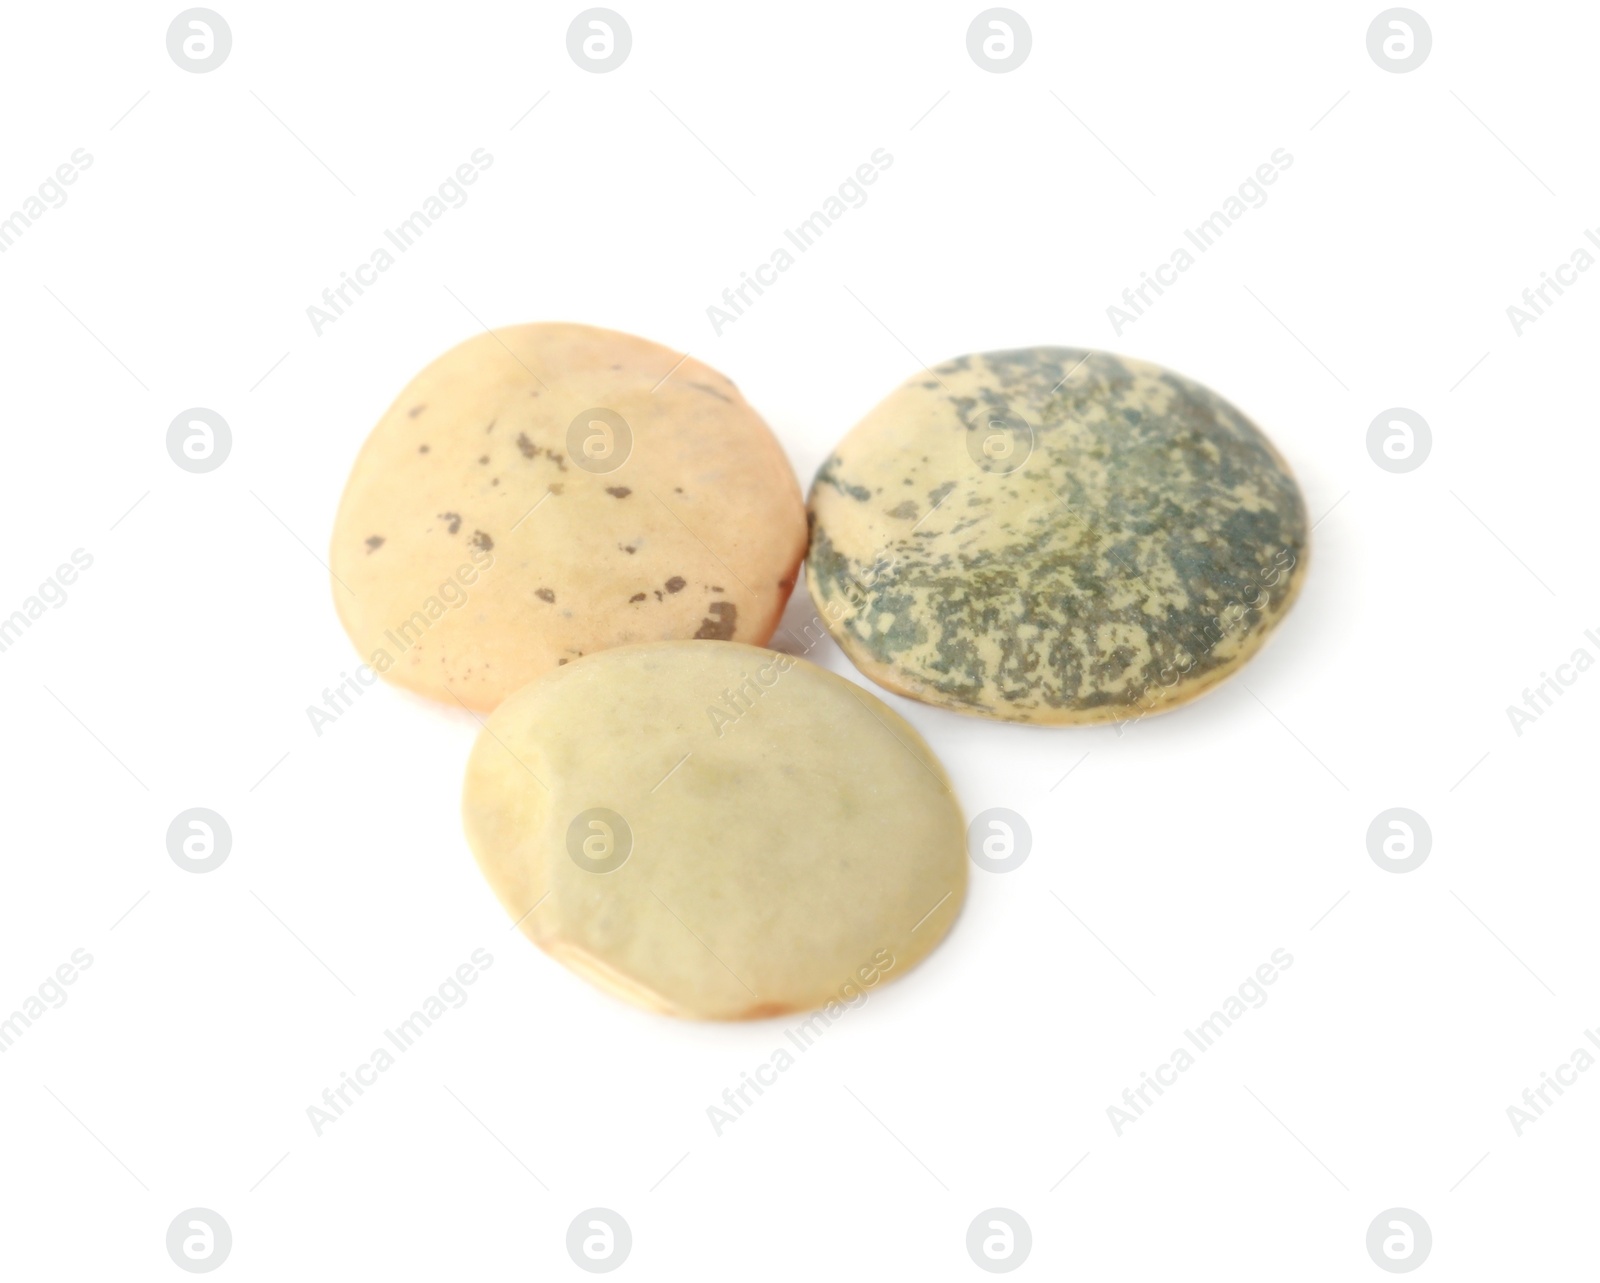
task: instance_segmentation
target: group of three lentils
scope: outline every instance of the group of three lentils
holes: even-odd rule
[[[652,1010],[713,1020],[763,1017],[843,1003],[920,961],[950,928],[965,897],[967,833],[945,770],[906,720],[863,688],[803,659],[827,633],[872,683],[945,710],[1014,722],[1069,726],[1141,718],[1193,699],[1245,663],[1288,610],[1304,577],[1308,534],[1303,498],[1285,462],[1257,427],[1206,387],[1144,361],[1054,346],[962,356],[912,375],[850,430],[817,473],[807,506],[781,444],[729,379],[694,359],[633,336],[579,325],[533,324],[481,333],[416,375],[371,433],[354,465],[335,523],[331,560],[336,607],[365,664],[399,687],[488,715],[468,764],[463,807],[467,838],[490,885],[525,935],[605,991]],[[783,618],[803,560],[811,605]]]

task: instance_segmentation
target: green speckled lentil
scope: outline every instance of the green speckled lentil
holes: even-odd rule
[[[1303,499],[1286,465],[1263,434],[1235,408],[1199,384],[1146,362],[1068,348],[1035,348],[960,357],[908,380],[857,425],[819,471],[810,495],[809,587],[825,621],[855,665],[881,685],[926,702],[978,715],[1025,722],[1075,724],[1123,720],[1176,706],[1216,684],[1250,657],[1286,612],[1303,580],[1309,536]]]

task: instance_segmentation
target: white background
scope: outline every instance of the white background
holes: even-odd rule
[[[1600,628],[1593,563],[1596,271],[1517,337],[1505,310],[1600,224],[1592,5],[1424,5],[1433,54],[1410,75],[1376,67],[1364,42],[1380,3],[1024,5],[1033,53],[1008,75],[976,67],[964,41],[980,4],[624,4],[633,53],[610,75],[576,67],[565,34],[580,6],[217,4],[234,33],[229,61],[203,76],[175,67],[164,38],[178,5],[9,6],[0,58],[0,216],[82,147],[94,164],[0,259],[6,486],[0,614],[18,608],[76,547],[95,564],[0,660],[8,827],[0,905],[0,1015],[82,947],[94,964],[0,1059],[0,1274],[12,1279],[176,1279],[163,1237],[178,1211],[212,1207],[233,1227],[225,1278],[579,1278],[564,1237],[579,1210],[616,1208],[634,1231],[624,1278],[979,1278],[964,1237],[979,1210],[1014,1208],[1034,1233],[1024,1278],[1375,1279],[1366,1226],[1393,1205],[1421,1212],[1435,1235],[1423,1276],[1492,1280],[1592,1273],[1600,1071],[1590,1071],[1519,1138],[1505,1111],[1598,1027],[1592,670],[1519,737],[1504,711]],[[1166,364],[1214,387],[1260,423],[1295,467],[1317,526],[1304,594],[1263,654],[1203,701],[1127,732],[996,726],[889,698],[944,758],[968,814],[1003,805],[1027,817],[1034,851],[1013,874],[975,872],[966,909],[940,950],[834,1027],[720,1138],[705,1110],[780,1045],[785,1021],[713,1027],[645,1015],[592,990],[512,932],[465,849],[456,812],[473,721],[381,685],[318,738],[304,710],[354,665],[321,564],[346,471],[367,431],[412,373],[483,324],[576,320],[643,334],[724,370],[774,426],[804,483],[855,420],[926,360],[1033,343],[1107,348]],[[470,996],[319,1139],[305,1112],[477,947],[496,959]],[[1295,964],[1223,1041],[1120,1138],[1105,1112],[1278,947]],[[319,338],[305,312],[478,147],[495,159],[469,196]],[[1293,167],[1145,316],[1116,336],[1105,310],[1279,147]],[[879,147],[893,168],[720,338],[704,311]],[[222,413],[235,443],[219,471],[191,476],[166,456],[167,424],[191,405]],[[235,846],[220,870],[196,877],[167,857],[167,823],[193,805],[225,815]],[[1366,454],[1367,425],[1392,405],[1424,415],[1435,442],[1421,469],[1391,476]],[[1366,826],[1393,805],[1427,817],[1434,849],[1420,870],[1395,876],[1367,856]],[[856,677],[830,641],[813,657]]]

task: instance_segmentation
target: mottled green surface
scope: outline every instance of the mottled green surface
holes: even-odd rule
[[[862,421],[818,472],[811,494],[808,576],[813,597],[852,661],[883,685],[939,705],[1011,720],[1063,723],[1121,720],[1181,702],[1214,684],[1253,653],[1293,600],[1303,573],[1308,535],[1303,499],[1285,464],[1258,429],[1208,388],[1148,363],[1067,348],[1038,348],[961,357],[909,380]]]

